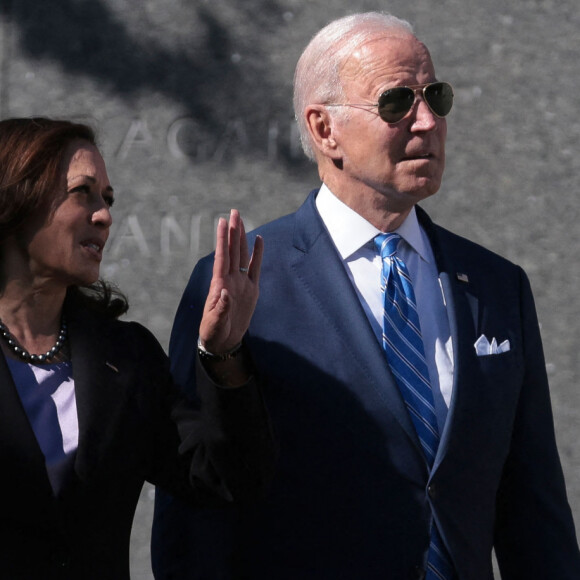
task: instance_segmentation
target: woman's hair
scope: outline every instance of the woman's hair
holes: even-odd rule
[[[63,187],[63,164],[66,151],[71,142],[78,140],[87,141],[96,147],[96,138],[93,129],[87,125],[68,121],[38,117],[34,118],[14,118],[0,121],[0,294],[6,282],[1,266],[4,246],[7,239],[20,234],[30,219],[40,211],[53,212],[67,192]],[[91,286],[71,288],[69,294],[74,295],[86,305],[117,317],[128,309],[126,298],[102,280]]]
[[[312,39],[303,52],[297,64],[294,77],[294,109],[303,149],[308,158],[314,161],[314,154],[304,114],[305,108],[310,104],[339,103],[343,97],[343,88],[340,75],[342,66],[347,58],[361,45],[378,35],[402,33],[413,34],[412,24],[387,13],[377,12],[368,12],[350,15],[336,20],[321,29]],[[344,109],[334,114],[349,114]]]
[[[0,121],[0,246],[6,238],[19,233],[31,217],[39,210],[53,208],[64,195],[62,186],[63,160],[67,147],[73,140],[82,139],[96,146],[95,134],[91,128],[83,124],[39,118],[17,118]]]

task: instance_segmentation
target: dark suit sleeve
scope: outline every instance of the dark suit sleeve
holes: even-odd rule
[[[213,258],[209,256],[199,261],[191,275],[178,307],[171,334],[169,349],[169,355],[173,379],[180,390],[181,390],[194,399],[197,395],[196,388],[196,347],[199,328],[212,274]]]
[[[159,486],[156,491],[151,547],[152,565],[155,578],[161,580],[184,578],[191,580],[227,580],[231,577],[230,562],[233,534],[237,513],[234,506],[206,507],[192,507],[174,493],[169,493]],[[172,375],[179,388],[192,400],[198,400],[204,389],[200,382],[200,369],[196,367],[196,344],[201,315],[211,277],[212,259],[206,258],[198,263],[185,290],[178,308],[172,332],[169,351]]]
[[[213,254],[198,263],[192,274],[177,311],[170,342],[171,373],[178,388],[189,400],[201,405],[206,410],[204,428],[214,435],[214,455],[217,467],[230,473],[233,465],[240,478],[228,477],[228,484],[237,499],[249,499],[261,494],[271,477],[275,454],[272,432],[267,423],[267,414],[256,376],[246,386],[236,389],[222,389],[213,383],[197,357],[197,346],[198,331],[213,271]],[[195,425],[178,412],[181,436],[183,440],[182,450],[193,444],[196,436]],[[254,478],[250,477],[251,472],[255,474]]]
[[[521,313],[523,324],[525,374],[516,412],[509,453],[505,466],[497,498],[497,511],[495,535],[495,549],[503,580],[530,578],[541,580],[575,580],[580,578],[580,560],[572,515],[567,499],[563,475],[556,444],[545,363],[533,298],[527,277],[521,271]]]
[[[250,501],[261,494],[267,483],[273,465],[274,447],[268,416],[257,380],[253,377],[246,385],[236,388],[223,388],[214,383],[196,360],[197,323],[187,334],[191,339],[187,353],[188,367],[194,375],[193,380],[197,386],[196,392],[188,397],[174,383],[170,376],[167,358],[155,339],[148,357],[148,380],[157,393],[148,404],[147,412],[153,426],[149,433],[153,454],[147,479],[152,483],[196,503],[211,504],[216,496],[227,501]]]
[[[196,366],[197,392],[201,401],[201,417],[190,399],[181,397],[179,404],[173,407],[172,418],[178,427],[181,443],[178,452],[187,457],[192,456],[190,463],[190,482],[204,478],[204,484],[227,501],[251,501],[262,495],[270,479],[275,457],[273,438],[263,399],[256,378],[250,379],[246,385],[231,389],[222,388],[211,380],[199,362]]]

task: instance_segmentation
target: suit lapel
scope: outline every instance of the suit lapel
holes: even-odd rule
[[[473,337],[475,336],[478,325],[479,305],[477,290],[470,281],[469,273],[474,264],[468,259],[462,261],[460,257],[455,256],[453,249],[421,208],[417,208],[417,214],[421,223],[428,235],[434,254],[447,308],[453,347],[453,362],[454,366],[453,393],[447,418],[434,468],[440,463],[447,452],[452,441],[461,441],[461,436],[453,431],[457,423],[456,416],[461,414],[461,409],[469,393],[465,391],[465,384],[473,384],[474,376],[472,361],[474,357]]]
[[[353,379],[347,386],[356,392],[356,396],[364,399],[366,407],[378,424],[384,424],[385,409],[394,417],[423,458],[422,451],[414,428],[399,390],[389,368],[382,347],[378,342],[340,257],[315,207],[315,195],[311,194],[309,198],[296,214],[296,228],[294,238],[294,246],[298,251],[291,265],[297,280],[303,284],[306,291],[316,302],[317,310],[324,316],[326,324],[332,329],[332,340],[341,340],[345,359],[341,361],[333,361],[333,364],[349,365]]]
[[[471,338],[473,334],[473,318],[477,311],[478,301],[476,297],[469,293],[469,289],[461,287],[448,272],[440,272],[440,278],[447,305],[454,355],[453,392],[446,424],[441,438],[439,458],[443,456],[448,449],[450,441],[454,438],[452,434],[454,424],[456,424],[455,417],[462,404],[462,400],[466,395],[462,386],[471,381],[465,379],[471,374],[467,370],[470,366],[468,362],[473,355],[473,342]]]
[[[105,455],[107,448],[114,445],[115,428],[119,423],[118,419],[129,395],[128,373],[123,373],[121,364],[115,357],[114,338],[108,330],[108,326],[96,320],[92,315],[76,313],[68,317],[71,354],[79,423],[79,442],[75,467],[77,475],[84,481],[88,478]]]
[[[21,402],[20,397],[14,384],[10,370],[4,356],[0,350],[0,453],[2,457],[3,467],[11,476],[27,482],[27,485],[35,485],[41,488],[44,495],[52,495],[52,489],[49,482],[45,464],[45,459]]]

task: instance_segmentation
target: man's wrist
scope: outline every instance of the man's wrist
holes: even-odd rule
[[[202,342],[201,337],[198,337],[197,348],[200,359],[204,360],[213,361],[225,361],[233,359],[237,357],[242,351],[243,343],[241,342],[231,349],[223,353],[218,354],[208,351],[205,347]]]

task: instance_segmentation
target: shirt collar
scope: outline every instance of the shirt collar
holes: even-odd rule
[[[381,232],[360,215],[336,197],[324,183],[320,189],[316,198],[316,205],[319,213],[325,225],[343,260],[347,260],[351,256],[372,240]],[[431,253],[427,247],[426,237],[419,224],[414,206],[411,211],[399,228],[395,232],[399,234],[408,245],[412,247],[423,260],[429,262]]]

